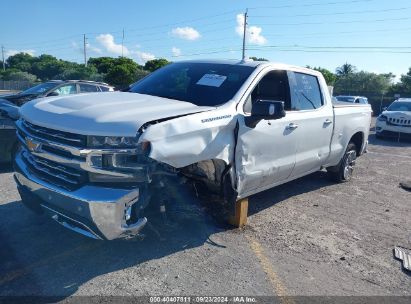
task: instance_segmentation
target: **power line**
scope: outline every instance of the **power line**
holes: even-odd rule
[[[375,22],[396,21],[410,20],[411,18],[411,17],[403,17],[399,18],[390,18],[384,19],[364,20],[365,19],[357,20],[336,21],[332,21],[333,24],[343,24],[360,23]],[[258,24],[261,26],[287,26],[308,25],[312,25],[327,24],[331,23],[328,21],[326,22],[309,22],[293,23],[289,23],[265,24]]]
[[[249,10],[268,9],[277,9],[294,7],[298,6],[299,7],[313,7],[317,6],[334,5],[342,4],[357,3],[371,2],[376,0],[353,0],[349,1],[343,1],[325,2],[327,3],[322,2],[307,4],[295,4],[276,6],[267,6],[253,7],[249,8]]]
[[[250,17],[255,18],[270,18],[277,17],[275,18],[282,17],[288,18],[291,17],[305,17],[310,16],[308,17],[315,16],[329,16],[340,15],[355,14],[374,13],[378,13],[394,11],[401,11],[406,10],[411,8],[411,7],[403,7],[401,8],[384,9],[380,10],[372,10],[352,11],[339,12],[331,13],[311,13],[307,14],[281,15],[253,15]]]

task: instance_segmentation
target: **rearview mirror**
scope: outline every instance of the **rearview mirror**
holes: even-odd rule
[[[55,96],[59,96],[59,93],[55,91],[53,91],[47,94],[48,97]]]
[[[279,119],[285,117],[286,113],[284,107],[284,101],[261,100],[257,100],[252,106],[251,112],[251,116],[245,117],[245,124],[249,127],[253,128],[262,120],[272,120]]]

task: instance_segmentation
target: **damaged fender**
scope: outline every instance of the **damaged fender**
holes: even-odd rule
[[[215,110],[208,111],[189,115],[169,120],[159,123],[148,124],[148,127],[142,131],[140,138],[140,142],[147,141],[151,143],[151,149],[149,157],[155,160],[169,165],[176,168],[181,168],[202,161],[216,159],[221,159],[227,164],[232,163],[234,158],[234,131],[237,121],[237,117],[231,113],[237,113],[230,107],[222,107]]]

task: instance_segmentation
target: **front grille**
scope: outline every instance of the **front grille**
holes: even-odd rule
[[[49,140],[58,143],[67,144],[71,146],[78,147],[86,147],[87,141],[87,137],[84,135],[75,134],[71,133],[47,128],[38,126],[31,123],[25,120],[24,120],[22,124],[25,129],[30,133],[35,136]]]
[[[407,127],[411,127],[411,120],[409,119],[392,118],[388,118],[387,120],[388,124],[394,125]]]
[[[48,182],[64,188],[71,191],[76,189],[83,183],[87,180],[87,173],[83,170],[72,168],[53,161],[37,157],[25,150],[24,150],[22,154],[25,163],[33,174],[39,178]]]

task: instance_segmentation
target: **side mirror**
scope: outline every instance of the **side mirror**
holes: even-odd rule
[[[261,100],[257,100],[252,106],[251,112],[251,116],[245,117],[245,123],[248,127],[253,128],[262,120],[272,120],[279,119],[285,117],[286,113],[284,107],[284,101]]]
[[[53,91],[49,93],[48,92],[47,97],[58,96],[59,96],[59,93],[55,91]]]
[[[385,107],[381,110],[386,111],[387,109],[387,107]]]

